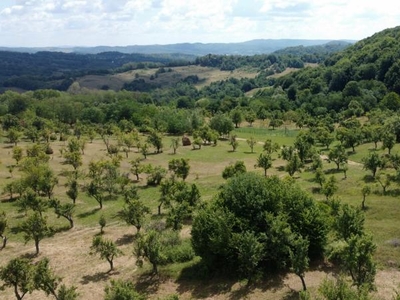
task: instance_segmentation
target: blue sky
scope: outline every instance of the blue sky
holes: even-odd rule
[[[131,45],[165,44],[185,42],[201,42],[205,43],[220,42],[239,42],[254,39],[278,39],[282,38],[303,39],[348,39],[357,40],[365,38],[384,29],[400,25],[400,1],[386,0],[374,1],[366,0],[239,0],[59,0],[0,0],[0,46],[64,46]]]

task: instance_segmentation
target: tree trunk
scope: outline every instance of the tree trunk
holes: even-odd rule
[[[153,268],[152,272],[153,270],[153,274],[158,274],[158,268],[156,263],[152,263]]]
[[[74,222],[72,218],[68,218],[68,220],[70,224],[70,228],[71,230],[74,226]]]
[[[0,236],[3,240],[3,244],[0,250],[4,249],[6,246],[7,241],[7,237],[2,235],[0,235]]]
[[[108,261],[110,265],[110,269],[109,272],[110,272],[114,269],[113,260],[114,259],[111,259],[107,258]]]
[[[25,294],[22,295],[22,296],[19,294],[17,285],[15,283],[14,288],[14,292],[17,299],[18,300],[22,300],[22,298],[23,298]]]
[[[36,256],[40,255],[39,254],[39,244],[40,240],[37,238],[35,238],[35,242]]]
[[[158,215],[161,215],[161,207],[163,203],[160,203],[158,206]]]
[[[305,292],[307,289],[306,284],[304,278],[304,276],[303,275],[299,275],[300,278],[302,283],[303,289]]]

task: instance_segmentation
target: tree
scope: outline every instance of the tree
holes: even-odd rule
[[[106,286],[104,290],[105,292],[105,296],[104,300],[144,300],[147,298],[144,296],[137,292],[135,288],[133,283],[129,281],[115,280],[111,280],[109,285]]]
[[[45,258],[36,263],[34,270],[34,277],[35,289],[45,291],[46,295],[50,295],[54,296],[56,300],[73,300],[77,299],[78,295],[76,291],[76,287],[72,286],[73,287],[67,288],[63,283],[60,287],[61,278],[54,274],[50,268],[49,263],[49,259]]]
[[[154,230],[149,230],[145,235],[141,235],[138,237],[136,245],[134,250],[134,254],[137,259],[136,263],[140,268],[143,264],[143,260],[147,260],[152,264],[153,270],[153,274],[158,274],[158,266],[165,262],[165,255],[163,252],[163,246],[161,240],[160,233]]]
[[[308,249],[309,245],[309,241],[299,236],[294,239],[292,243],[292,247],[289,251],[292,271],[301,279],[303,290],[306,291],[306,284],[304,278],[306,270],[307,271],[309,264]]]
[[[11,260],[10,260],[6,266],[0,269],[0,277],[3,282],[4,280],[5,286],[13,287],[15,296],[17,300],[22,300],[27,293],[31,293],[34,289],[34,282],[33,277],[34,271],[34,267],[27,258],[16,258]]]
[[[173,148],[173,153],[176,154],[176,150],[177,150],[180,144],[180,139],[178,138],[172,138],[171,141],[171,148]]]
[[[329,179],[325,181],[322,185],[321,192],[325,195],[327,200],[331,198],[338,189],[337,181],[336,177],[334,177],[333,175],[329,177]]]
[[[130,161],[131,167],[131,169],[130,169],[133,174],[134,175],[136,176],[136,180],[138,181],[140,180],[139,175],[143,172],[145,168],[144,167],[141,163],[141,159],[140,158],[136,158],[136,159]]]
[[[231,114],[232,121],[235,125],[235,128],[239,128],[240,124],[243,120],[243,115],[240,109],[237,108],[233,110],[232,109]]]
[[[145,158],[146,160],[149,153],[149,147],[148,143],[140,143],[139,145],[140,153],[144,156],[144,160]]]
[[[264,143],[263,148],[264,151],[271,155],[273,153],[279,150],[279,144],[277,143],[272,142],[272,140],[271,139],[267,139]]]
[[[229,139],[229,144],[232,148],[232,152],[235,152],[239,144],[238,139],[237,141],[237,136],[235,135],[231,135]]]
[[[257,117],[256,113],[252,110],[251,109],[245,113],[244,117],[246,121],[247,122],[248,122],[250,127],[252,127],[253,124]]]
[[[114,268],[114,266],[113,262],[114,258],[119,256],[122,255],[122,250],[118,249],[114,242],[110,241],[112,240],[105,239],[104,240],[101,236],[97,236],[93,238],[92,242],[92,246],[90,247],[91,251],[90,254],[94,255],[95,254],[99,254],[101,259],[103,259],[107,260],[110,266],[110,270],[107,272],[111,272]]]
[[[125,206],[122,211],[119,212],[119,217],[123,220],[129,225],[132,225],[136,227],[138,235],[144,222],[145,216],[145,215],[150,213],[150,209],[146,206],[140,200],[136,199],[133,199],[128,201],[128,202]]]
[[[384,166],[382,158],[380,157],[378,153],[374,152],[372,152],[366,157],[362,158],[363,166],[364,169],[366,170],[370,170],[372,173],[372,177],[375,178],[376,173],[378,169],[379,168]]]
[[[60,200],[55,199],[51,199],[53,200],[50,200],[50,206],[54,208],[54,211],[58,218],[63,217],[69,221],[70,227],[71,228],[75,227],[74,226],[73,215],[74,214],[75,204],[71,203],[69,203],[61,204]]]
[[[383,195],[386,195],[387,189],[391,184],[392,180],[392,176],[389,174],[381,172],[379,172],[376,176],[376,180],[382,188],[382,191]]]
[[[371,187],[369,185],[365,185],[361,190],[362,195],[363,197],[362,202],[362,206],[361,206],[364,211],[365,207],[366,196],[370,194],[371,192]]]
[[[244,173],[247,171],[246,166],[245,166],[243,161],[237,161],[233,164],[231,164],[224,169],[222,173],[222,177],[225,179],[231,178],[232,177],[238,174]]]
[[[79,192],[78,187],[79,187],[78,182],[76,178],[71,178],[73,179],[69,179],[67,185],[68,188],[66,192],[67,196],[72,200],[73,204],[75,204],[78,197]]]
[[[173,159],[169,161],[168,166],[168,170],[172,172],[173,172],[173,177],[183,178],[181,179],[184,181],[186,179],[189,174],[190,169],[189,160],[190,159],[186,159],[182,158],[180,159]]]
[[[382,149],[388,149],[388,153],[390,156],[391,152],[391,149],[395,146],[396,142],[396,137],[394,134],[390,133],[384,133],[382,137]]]
[[[107,222],[105,217],[104,214],[102,214],[99,219],[98,223],[100,226],[100,234],[103,234],[104,232],[104,227],[106,226]]]
[[[148,175],[147,178],[147,185],[156,186],[160,185],[162,181],[165,177],[167,173],[167,170],[164,168],[160,166],[156,166],[154,168],[153,165],[147,165],[145,168],[145,173],[149,174]]]
[[[321,189],[322,189],[323,186],[326,181],[326,179],[324,171],[323,172],[322,168],[317,168],[315,172],[315,181],[319,184]]]
[[[272,158],[270,154],[267,154],[261,153],[258,158],[257,160],[257,164],[254,166],[257,167],[263,168],[264,172],[264,176],[267,176],[267,171],[272,165]]]
[[[352,150],[355,154],[355,146],[361,143],[362,139],[362,135],[361,128],[357,126],[356,126],[348,128],[346,127],[339,127],[337,130],[337,138],[341,143],[344,147],[348,147],[352,148]]]
[[[14,146],[12,152],[12,158],[15,159],[17,166],[23,157],[23,150],[22,148],[18,146]]]
[[[333,162],[336,164],[337,168],[338,171],[339,169],[341,164],[346,163],[347,163],[348,157],[348,156],[345,149],[342,145],[336,145],[334,148],[329,151],[328,156],[328,162]]]
[[[335,219],[334,228],[337,234],[338,238],[347,241],[353,236],[360,235],[364,234],[364,224],[365,218],[363,212],[358,208],[345,204],[341,206],[338,214]]]
[[[220,135],[222,136],[227,135],[233,130],[233,124],[230,118],[224,115],[220,114],[218,114],[213,117],[210,121],[210,128],[216,131]]]
[[[14,143],[15,146],[17,146],[18,142],[19,142],[22,135],[22,133],[15,128],[10,128],[7,133],[8,142],[10,143]]]
[[[163,145],[162,138],[162,134],[158,132],[155,130],[151,130],[148,136],[147,141],[150,144],[154,146],[155,149],[156,147],[156,153],[161,153],[162,151]]]
[[[0,239],[1,237],[3,241],[2,246],[0,249],[1,250],[5,248],[6,247],[7,239],[6,235],[5,234],[5,230],[7,229],[8,225],[8,223],[6,215],[4,211],[3,210],[0,214]]]
[[[257,141],[254,137],[250,137],[250,138],[246,140],[247,143],[251,149],[251,153],[255,152],[254,151],[254,147],[257,143]]]
[[[299,156],[297,153],[294,153],[288,162],[285,167],[285,171],[287,171],[291,177],[293,177],[294,173],[300,171],[303,165]]]
[[[20,231],[24,233],[24,238],[26,243],[33,239],[35,243],[36,253],[37,256],[39,253],[39,244],[42,239],[51,235],[53,230],[48,226],[45,218],[41,216],[37,211],[35,213],[28,217],[29,218],[20,225]]]
[[[365,285],[371,291],[374,287],[374,283],[376,272],[376,266],[373,260],[373,255],[376,249],[376,245],[372,242],[372,236],[364,235],[356,235],[352,236],[348,239],[347,244],[342,254],[342,258],[344,267],[350,275],[352,279],[354,284],[360,289]]]

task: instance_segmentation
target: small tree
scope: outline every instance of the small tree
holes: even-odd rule
[[[150,213],[150,209],[146,206],[141,201],[137,199],[134,199],[129,201],[128,202],[127,204],[119,214],[120,218],[125,221],[128,225],[132,225],[136,227],[138,235],[143,224],[145,219],[145,215]]]
[[[33,239],[35,243],[36,253],[37,256],[39,253],[39,244],[42,239],[51,235],[52,231],[50,227],[48,227],[46,219],[37,212],[36,211],[33,215],[29,216],[27,220],[22,223],[20,227],[20,231],[24,233],[24,238],[26,243]]]
[[[180,139],[178,138],[172,138],[171,141],[171,148],[173,148],[173,153],[176,154],[176,152],[180,144]]]
[[[16,162],[17,166],[21,160],[23,156],[23,150],[22,148],[18,146],[14,146],[12,152],[12,157]]]
[[[364,185],[361,191],[363,197],[362,204],[361,206],[364,211],[365,207],[366,196],[370,194],[371,193],[371,189],[369,185],[365,185],[365,187]]]
[[[328,154],[328,162],[333,162],[336,164],[337,168],[338,171],[339,169],[341,164],[346,163],[347,163],[348,157],[346,150],[343,145],[337,145],[331,149]]]
[[[65,218],[69,222],[70,228],[74,228],[73,213],[74,215],[75,204],[69,203],[61,204],[60,200],[55,199],[51,199],[53,200],[50,200],[50,206],[54,208],[54,211],[58,218],[61,217]]]
[[[289,251],[292,271],[300,278],[302,283],[303,289],[305,291],[307,290],[305,280],[304,281],[305,272],[307,271],[309,264],[308,250],[309,246],[309,241],[300,236],[292,241],[292,247]]]
[[[237,136],[235,135],[231,135],[229,139],[229,144],[232,148],[232,152],[235,152],[238,146],[239,146],[239,142],[237,140]]]
[[[245,166],[243,161],[236,161],[235,164],[231,164],[224,169],[222,175],[223,178],[226,179],[230,178],[236,175],[237,174],[245,173],[247,171],[246,166]]]
[[[1,250],[5,248],[6,247],[7,239],[7,238],[4,233],[5,233],[6,228],[7,230],[8,223],[6,215],[4,211],[3,210],[0,214],[0,237],[1,237],[3,241],[2,246],[0,249]]]
[[[111,280],[110,285],[107,285],[104,290],[105,292],[105,296],[104,300],[145,300],[146,298],[145,296],[138,293],[135,288],[132,282],[128,281],[116,280]]]
[[[382,159],[377,152],[372,152],[366,157],[362,158],[363,166],[364,164],[363,168],[366,170],[370,170],[372,173],[372,177],[375,178],[376,173],[378,169],[378,168],[383,167],[384,164]]]
[[[395,135],[391,133],[384,133],[382,137],[382,149],[388,149],[388,153],[389,155],[391,154],[391,150],[394,146],[396,143],[396,135]]]
[[[102,214],[99,219],[99,222],[98,222],[100,226],[100,233],[103,234],[104,232],[104,227],[106,226],[107,222],[105,216]]]
[[[338,187],[336,177],[332,176],[330,176],[328,180],[323,183],[321,191],[325,195],[327,200],[331,198],[335,193],[338,189]]]
[[[113,262],[114,258],[119,256],[122,255],[122,250],[118,249],[114,242],[110,241],[112,240],[104,239],[101,236],[97,236],[93,238],[90,254],[94,255],[95,254],[99,254],[101,259],[106,259],[108,262],[110,266],[110,270],[108,272],[112,271],[114,268]]]
[[[273,152],[277,152],[279,149],[279,144],[277,143],[272,142],[272,140],[271,139],[267,139],[264,143],[263,147],[264,151],[271,155]]]
[[[261,153],[258,158],[257,161],[257,165],[256,163],[255,167],[259,167],[263,169],[264,171],[264,176],[267,176],[267,171],[272,165],[272,158],[270,154],[267,154]]]
[[[68,181],[67,186],[68,188],[66,192],[67,196],[72,200],[73,204],[75,204],[78,197],[79,192],[78,187],[78,183],[77,179],[73,178]]]
[[[326,181],[326,179],[324,171],[323,172],[322,168],[317,168],[315,172],[315,180],[320,186],[322,190],[322,188],[323,186]]]
[[[251,150],[251,154],[252,153],[254,152],[254,147],[257,143],[257,140],[253,137],[249,137],[251,138],[247,139],[247,143],[249,146]]]
[[[165,255],[163,252],[163,247],[160,236],[160,233],[154,230],[151,230],[144,235],[139,236],[137,240],[136,246],[134,250],[134,254],[137,259],[136,263],[139,267],[143,266],[144,260],[148,260],[152,265],[154,274],[158,274],[158,266],[165,263]]]
[[[382,191],[383,195],[386,195],[387,189],[390,185],[392,180],[392,176],[389,174],[381,172],[379,172],[376,176],[376,180],[382,188]]]
[[[294,174],[294,173],[300,171],[303,165],[297,153],[294,153],[290,159],[285,167],[285,169],[289,174],[292,178]]]
[[[144,167],[141,163],[141,159],[139,158],[133,159],[135,160],[130,161],[131,167],[131,169],[130,169],[133,174],[134,175],[136,176],[136,180],[138,181],[140,180],[139,175],[144,171]]]
[[[184,180],[186,179],[189,174],[190,169],[189,160],[190,159],[186,159],[182,158],[180,159],[173,159],[169,161],[168,166],[169,171],[173,172],[174,176],[181,178]]]
[[[5,283],[5,286],[13,287],[15,296],[17,300],[22,300],[27,293],[31,293],[34,289],[34,279],[33,281],[34,268],[28,259],[22,258],[17,258],[10,260],[6,266],[0,269],[0,276],[1,280]]]

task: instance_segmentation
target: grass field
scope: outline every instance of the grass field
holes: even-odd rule
[[[100,89],[104,86],[108,86],[110,89],[118,91],[122,89],[123,85],[137,79],[143,79],[147,82],[164,87],[170,87],[189,76],[196,75],[199,77],[199,81],[195,86],[199,89],[213,82],[229,79],[231,77],[239,79],[247,77],[248,78],[253,78],[259,73],[255,70],[241,69],[237,69],[233,71],[222,71],[217,68],[205,67],[190,65],[191,66],[175,67],[171,68],[172,72],[161,73],[155,76],[156,69],[143,69],[110,75],[89,75],[81,77],[77,80],[81,88],[96,89]],[[154,79],[149,79],[153,75]]]
[[[181,299],[205,298],[210,299],[297,299],[301,286],[300,280],[292,274],[284,274],[280,277],[266,279],[250,289],[242,283],[218,278],[208,281],[196,280],[184,275],[188,267],[197,261],[161,267],[160,277],[152,278],[147,274],[151,266],[145,265],[145,269],[137,269],[132,253],[135,231],[134,227],[127,226],[115,216],[124,204],[122,200],[105,202],[103,209],[99,211],[97,202],[89,197],[82,191],[78,196],[74,229],[66,230],[68,223],[65,219],[57,219],[50,208],[46,215],[50,224],[59,230],[53,237],[44,239],[41,243],[41,253],[39,258],[48,257],[55,272],[64,278],[63,283],[77,286],[81,299],[102,299],[104,287],[110,279],[120,278],[134,281],[138,290],[146,293],[150,299],[162,299],[171,294],[179,294]],[[257,123],[252,127],[242,126],[233,132],[239,137],[239,146],[234,153],[226,141],[219,141],[216,146],[204,146],[199,150],[194,150],[190,147],[178,147],[176,155],[169,147],[172,137],[164,137],[164,153],[149,155],[144,163],[168,167],[168,161],[174,158],[188,158],[191,168],[187,182],[198,184],[202,197],[202,201],[210,201],[218,192],[219,186],[224,183],[221,173],[226,166],[238,160],[244,161],[248,171],[257,172],[263,175],[263,170],[253,168],[258,156],[262,151],[262,142],[269,138],[281,145],[291,145],[300,130],[288,126],[273,130],[266,128],[265,124]],[[400,222],[399,187],[393,183],[388,189],[387,195],[382,195],[380,186],[373,184],[373,192],[367,197],[366,224],[367,230],[372,233],[378,248],[375,256],[379,269],[376,280],[378,289],[376,295],[378,299],[392,299],[394,289],[400,286],[400,248],[397,243],[400,239]],[[324,160],[324,170],[337,178],[339,185],[337,196],[344,202],[360,207],[362,198],[361,189],[370,173],[362,168],[361,160],[373,148],[373,144],[365,144],[356,148],[356,153],[349,156],[349,168],[346,179],[343,173],[334,171],[335,166]],[[7,247],[0,252],[0,265],[4,265],[9,259],[22,255],[29,256],[34,252],[33,241],[25,244],[21,235],[13,233],[24,218],[24,213],[18,212],[15,202],[8,202],[8,195],[3,195],[0,205],[0,211],[6,211],[9,223]],[[115,260],[115,272],[106,273],[108,269],[107,262],[89,254],[92,237],[100,232],[98,222],[101,215],[105,215],[107,222],[105,236],[115,241],[124,254]],[[59,151],[66,143],[57,141],[51,143],[54,153],[50,159],[50,164],[60,180],[55,190],[55,196],[63,202],[70,201],[65,194],[65,170],[72,170],[71,166],[65,165]],[[11,157],[12,146],[3,142],[0,146],[0,181],[1,189],[9,182],[22,175],[16,166],[11,176],[8,166],[16,164]],[[157,218],[157,207],[160,194],[158,188],[147,186],[144,174],[139,184],[139,196],[152,210],[152,219]],[[313,266],[306,275],[306,281],[311,293],[315,294],[318,286],[324,278],[336,270],[323,262],[320,266]],[[313,174],[305,168],[303,172],[295,174],[296,182],[320,202],[326,197],[314,191],[318,185],[313,179]],[[89,162],[106,156],[105,146],[100,139],[95,139],[93,143],[88,143],[85,149],[83,170],[86,170]],[[273,169],[268,170],[268,174],[283,177],[288,174],[280,169],[286,164],[274,153]],[[129,158],[123,158],[120,172],[129,173],[129,161],[142,155],[134,151],[129,154]],[[252,136],[258,141],[252,154],[245,140]],[[12,290],[8,288],[0,292],[0,299],[13,299]],[[25,299],[47,299],[43,293],[34,292]],[[180,233],[183,238],[190,238],[190,226],[186,224]],[[400,145],[396,145],[392,153],[400,152]],[[24,148],[30,143],[21,141],[20,146]],[[327,154],[327,149],[321,149],[323,154]]]

